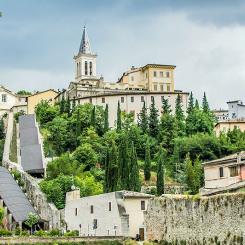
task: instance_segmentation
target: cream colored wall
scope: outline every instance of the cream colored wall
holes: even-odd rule
[[[205,188],[210,189],[216,188],[225,187],[238,182],[240,181],[240,176],[230,177],[230,171],[228,166],[222,165],[217,165],[213,166],[204,166],[205,185]],[[220,178],[219,173],[219,168],[222,167],[223,167],[224,175],[225,176]]]
[[[227,133],[229,130],[233,130],[235,127],[239,128],[243,133],[245,130],[245,121],[243,122],[223,122],[223,123],[221,122],[216,125],[214,130],[215,130],[216,135],[219,136],[223,131],[223,133]]]
[[[47,101],[52,105],[55,103],[54,98],[59,94],[56,92],[51,90],[43,92],[36,94],[35,94],[29,97],[28,98],[27,113],[29,114],[33,114],[35,113],[35,109],[36,105],[42,101]]]
[[[126,198],[124,201],[125,206],[126,210],[126,213],[129,214],[129,236],[132,237],[136,237],[136,234],[139,234],[139,228],[145,228],[144,219],[144,211],[146,212],[149,199],[150,198]],[[146,210],[141,210],[141,201],[145,201],[145,209]],[[145,231],[145,238],[146,236],[146,229]]]
[[[140,112],[144,103],[140,100],[142,96],[145,100],[146,106],[149,110],[151,103],[151,96],[154,96],[155,103],[156,107],[159,111],[159,115],[162,109],[162,96],[163,96],[168,99],[170,105],[173,112],[175,111],[175,102],[177,97],[177,93],[173,94],[163,94],[149,93],[151,94],[145,93],[139,93],[137,94],[119,95],[103,96],[91,97],[92,101],[88,98],[82,98],[78,100],[77,101],[77,105],[80,100],[80,104],[89,103],[91,102],[93,104],[105,107],[107,103],[108,104],[109,114],[109,123],[110,127],[114,127],[117,117],[117,111],[118,101],[120,101],[120,104],[121,110],[127,112],[127,113],[134,112],[135,116],[135,122],[137,122],[137,116]],[[182,94],[183,98],[183,110],[186,111],[188,102],[188,95],[186,94]],[[121,103],[121,97],[125,98],[124,99],[124,103]],[[131,102],[131,97],[134,97],[134,102]],[[102,103],[102,98],[105,98],[105,103]]]

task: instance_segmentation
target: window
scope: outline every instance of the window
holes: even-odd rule
[[[157,91],[157,84],[155,84],[154,87],[154,91]]]
[[[92,98],[89,98],[89,102],[92,103]]]
[[[124,97],[121,97],[121,103],[124,103]]]
[[[105,99],[106,98],[102,97],[102,103],[105,103]]]
[[[145,201],[141,201],[141,210],[145,210]]]
[[[219,174],[220,178],[224,177],[224,174],[223,167],[220,167],[219,170]]]
[[[164,92],[163,91],[163,87],[164,87],[161,83],[160,87],[160,91]]]
[[[238,167],[236,166],[231,167],[229,168],[230,172],[230,177],[233,177],[238,176]]]
[[[155,77],[157,77],[157,72],[155,70],[153,73],[154,78]]]
[[[111,211],[111,202],[109,202],[109,211]]]
[[[77,208],[75,208],[75,216],[77,216],[78,212]]]
[[[147,78],[147,71],[145,74],[146,76],[145,77]]]
[[[7,95],[6,94],[2,94],[2,102],[7,102]]]
[[[134,76],[131,76],[131,81],[134,81]]]
[[[154,99],[154,96],[151,96],[151,100],[153,103]]]
[[[86,60],[85,63],[85,75],[88,75],[88,65]]]
[[[97,229],[98,228],[98,224],[97,219],[94,219],[93,222],[93,229]]]
[[[134,102],[134,97],[131,97],[131,102]]]
[[[160,71],[160,77],[163,77],[163,73],[164,72]]]
[[[92,71],[92,62],[90,61],[89,63],[90,75],[91,76],[93,72]]]
[[[141,102],[144,102],[144,96],[141,96]]]
[[[167,85],[167,92],[170,92],[170,85]]]
[[[166,77],[169,78],[170,76],[170,72],[166,72]]]
[[[93,214],[94,212],[94,208],[92,204],[90,207],[90,213]]]

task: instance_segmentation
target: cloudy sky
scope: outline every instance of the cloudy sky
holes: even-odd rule
[[[86,24],[93,51],[98,54],[98,73],[103,75],[106,81],[116,81],[124,71],[133,66],[141,66],[149,63],[172,64],[177,66],[175,88],[193,92],[199,100],[205,90],[213,108],[226,107],[225,101],[237,99],[245,100],[245,1],[225,0],[103,0],[0,0],[0,9],[3,13],[0,23],[0,83],[9,88],[16,91],[20,89],[33,90],[40,90],[50,88],[66,88],[74,76],[73,55],[77,53],[81,39],[83,25]]]

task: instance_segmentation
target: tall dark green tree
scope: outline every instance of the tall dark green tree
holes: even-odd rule
[[[106,104],[106,107],[104,113],[104,133],[108,131],[109,129],[109,117],[108,104]]]
[[[104,180],[104,192],[107,193],[110,191],[110,181],[109,177],[110,179],[109,172],[110,156],[109,147],[107,147],[106,151],[106,155],[104,161],[104,167],[105,173],[104,177],[105,175]]]
[[[92,125],[95,129],[96,127],[96,108],[94,105],[91,112],[91,121],[90,119],[91,127]]]
[[[77,110],[76,123],[76,142],[77,140],[76,144],[78,145],[79,141],[78,138],[81,134],[81,123],[80,112],[81,111]]]
[[[60,114],[63,114],[65,112],[66,102],[64,96],[64,92],[62,95],[62,98],[60,102]]]
[[[195,112],[194,103],[194,99],[192,91],[189,97],[189,100],[187,110],[186,127],[186,131],[187,135],[191,135],[196,132],[194,132],[195,121],[196,119],[195,120],[195,115],[194,115],[196,111]]]
[[[119,189],[123,190],[129,190],[129,160],[128,143],[127,138],[125,135],[121,135],[118,155],[119,155],[118,160],[119,165],[118,174],[118,183]]]
[[[68,115],[69,117],[71,114],[71,108],[69,94],[65,103],[65,111]]]
[[[158,136],[159,130],[159,124],[158,115],[159,117],[158,110],[156,109],[154,97],[152,97],[152,102],[150,107],[149,124],[149,132],[150,136],[157,138],[156,137]]]
[[[195,108],[194,106],[195,110],[199,110],[200,108],[198,100],[196,98],[195,103]]]
[[[145,148],[145,155],[144,170],[144,177],[146,181],[149,181],[151,177],[151,162],[150,147],[149,140],[147,140]]]
[[[169,104],[168,99],[163,98],[162,101],[162,108],[163,114],[167,113],[165,114],[170,114],[172,110],[171,111],[171,106]]]
[[[4,122],[2,118],[0,120],[0,139],[4,139],[5,137],[5,135]]]
[[[185,118],[184,113],[182,108],[182,104],[180,95],[178,93],[177,99],[176,97],[175,111],[176,127],[176,132],[177,136],[184,136],[185,134]]]
[[[202,103],[202,108],[204,113],[209,113],[210,111],[209,104],[207,100],[207,99],[205,91],[203,96]]]
[[[164,179],[164,174],[165,176],[164,169],[164,160],[165,156],[163,148],[160,145],[160,149],[158,153],[157,166],[157,193],[159,196],[163,194],[164,194],[164,184],[165,186]]]
[[[76,107],[76,102],[75,97],[74,95],[72,102],[72,111],[74,111]]]
[[[131,145],[130,160],[130,164],[129,181],[129,189],[132,191],[140,192],[141,188],[141,185],[139,175],[139,168],[138,164],[136,151],[133,142]]]
[[[145,104],[145,100],[143,103],[143,106],[138,116],[138,125],[141,129],[144,134],[148,133],[148,120],[147,109]]]
[[[188,103],[187,112],[188,115],[192,113],[194,109],[194,99],[192,91],[191,94],[190,94]]]
[[[117,116],[117,126],[116,124],[117,128],[117,131],[120,131],[122,128],[122,124],[121,113],[120,102],[118,101]]]

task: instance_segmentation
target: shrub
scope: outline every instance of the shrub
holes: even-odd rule
[[[69,237],[74,237],[79,236],[79,231],[75,230],[73,231],[69,231],[64,234],[64,236]]]
[[[12,236],[12,232],[4,229],[0,229],[0,237],[3,237]]]

